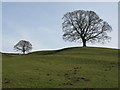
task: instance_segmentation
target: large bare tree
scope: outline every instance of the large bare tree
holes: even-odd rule
[[[112,27],[105,21],[104,21],[101,19],[100,18],[94,11],[87,11],[81,10],[77,10],[75,11],[66,13],[63,17],[63,21],[64,20],[62,24],[62,28],[64,33],[63,35],[63,39],[66,41],[71,41],[71,42],[75,41],[79,41],[83,43],[83,47],[86,47],[86,42],[90,42],[93,43],[98,42],[105,43],[103,42],[108,41],[112,38],[108,36],[107,32],[112,30]]]
[[[28,41],[22,40],[18,42],[14,47],[15,50],[20,51],[24,54],[26,53],[24,52],[30,52],[28,51],[32,50],[32,44]]]

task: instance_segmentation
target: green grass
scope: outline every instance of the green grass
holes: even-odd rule
[[[48,51],[41,51],[35,52],[25,55],[5,54],[1,55],[3,56],[3,88],[117,88],[118,86],[118,50],[116,49],[100,48],[86,47],[84,48],[80,47],[76,47],[74,48],[68,48],[60,50]]]

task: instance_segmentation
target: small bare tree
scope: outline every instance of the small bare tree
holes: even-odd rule
[[[66,13],[63,17],[64,22],[62,24],[62,28],[64,33],[63,35],[63,39],[66,41],[72,41],[70,42],[77,41],[81,41],[83,43],[83,47],[86,47],[86,42],[90,42],[93,43],[98,42],[105,43],[103,42],[108,41],[112,38],[108,36],[107,33],[107,32],[112,30],[111,26],[106,22],[99,18],[99,16],[93,11],[86,11],[82,10],[79,10],[75,11]]]
[[[22,40],[18,42],[14,47],[14,49],[17,51],[21,51],[24,55],[25,53],[26,52],[30,52],[28,51],[32,50],[32,44],[28,41]]]

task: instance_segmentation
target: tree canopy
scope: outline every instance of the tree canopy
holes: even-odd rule
[[[112,30],[112,27],[105,21],[104,21],[101,19],[100,18],[94,11],[87,11],[81,10],[77,10],[75,11],[66,13],[63,17],[63,21],[64,20],[62,24],[62,28],[64,33],[63,35],[63,39],[66,41],[71,41],[71,42],[75,41],[79,41],[83,43],[83,47],[86,47],[86,42],[90,42],[93,43],[97,42],[104,43],[105,41],[109,41],[111,38],[112,37],[108,36],[107,32]]]
[[[21,51],[24,55],[25,53],[26,52],[30,52],[28,51],[32,50],[32,44],[28,41],[22,40],[18,42],[14,47],[14,49],[17,51]]]

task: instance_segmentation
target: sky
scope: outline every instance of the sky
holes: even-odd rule
[[[83,2],[85,3],[81,2],[3,2],[2,5],[2,52],[15,52],[15,50],[13,48],[15,44],[21,40],[25,40],[30,41],[33,46],[33,50],[31,51],[49,50],[58,49],[69,47],[83,46],[82,45],[82,43],[74,42],[65,42],[62,38],[63,33],[62,30],[62,22],[63,22],[62,18],[65,13],[70,12],[77,10],[86,10],[90,11],[91,10],[96,12],[99,16],[99,17],[105,21],[106,21],[112,26],[113,30],[109,35],[112,37],[111,42],[104,44],[97,44],[99,43],[93,44],[87,43],[87,46],[98,47],[117,48],[118,48],[118,3],[116,2]]]

